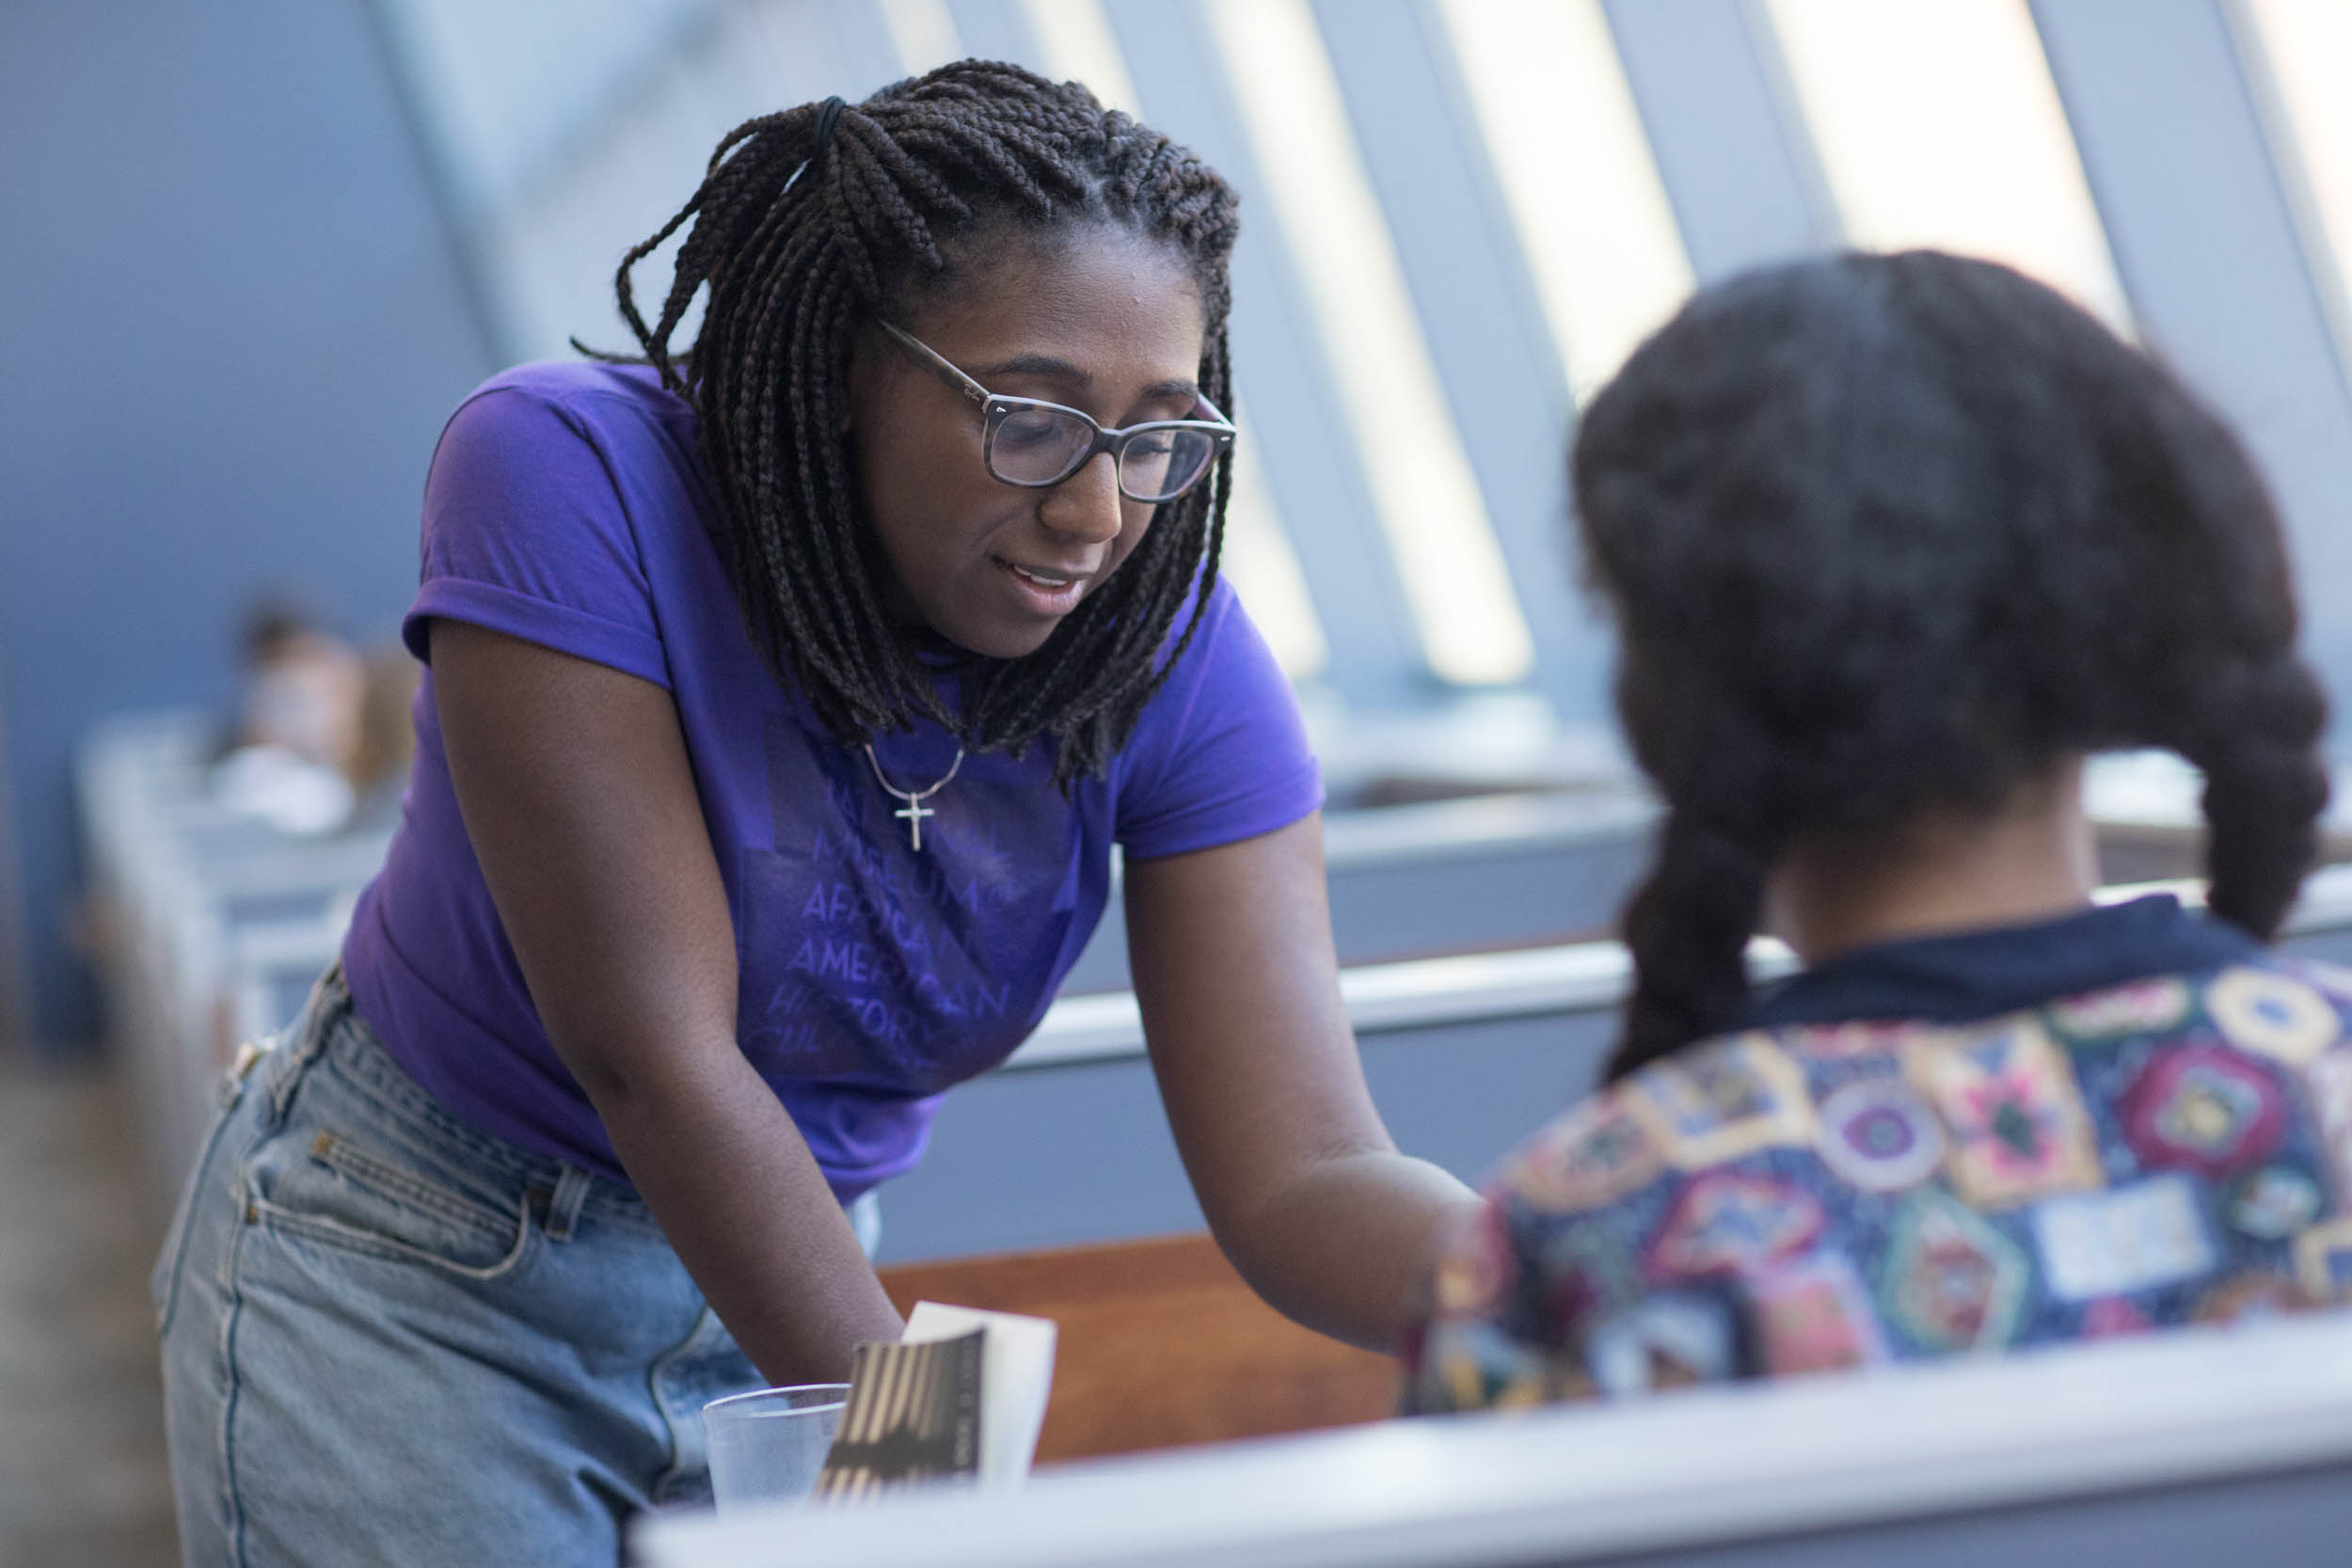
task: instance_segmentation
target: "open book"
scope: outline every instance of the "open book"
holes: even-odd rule
[[[900,1342],[862,1344],[855,1353],[846,1410],[813,1495],[820,1500],[866,1497],[914,1482],[966,1477],[983,1488],[1016,1487],[1029,1472],[1050,1393],[1057,1329],[1049,1320],[921,1302],[911,1316]]]

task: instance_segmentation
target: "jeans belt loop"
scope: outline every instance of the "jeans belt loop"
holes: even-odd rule
[[[543,1232],[551,1243],[565,1243],[571,1239],[583,1205],[592,1189],[593,1178],[585,1170],[564,1164],[548,1205]]]
[[[246,1080],[254,1069],[268,1054],[276,1044],[275,1037],[264,1036],[258,1039],[248,1038],[239,1042],[225,1073],[218,1083],[217,1098],[223,1106],[233,1104],[241,1096]]]
[[[348,1025],[349,1003],[338,958],[317,981],[297,1019],[265,1043],[261,1050],[268,1064],[264,1078],[271,1100],[266,1118],[273,1127],[282,1122],[306,1067],[326,1053],[337,1035]],[[321,1019],[331,1004],[339,1008],[337,1017]]]

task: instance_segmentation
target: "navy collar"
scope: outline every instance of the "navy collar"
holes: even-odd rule
[[[2207,972],[2259,954],[2263,945],[2233,925],[2185,910],[2171,895],[2155,895],[2030,925],[1903,940],[1852,950],[1759,990],[1746,1011],[1742,1026],[1762,1028],[1869,1020],[1916,1020],[1951,1024],[1972,1022],[2153,975]]]

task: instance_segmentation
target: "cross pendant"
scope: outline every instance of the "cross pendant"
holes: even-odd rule
[[[911,800],[906,806],[894,812],[894,816],[909,822],[912,849],[918,851],[921,847],[921,821],[926,817],[937,815],[935,810],[925,807],[919,800]]]

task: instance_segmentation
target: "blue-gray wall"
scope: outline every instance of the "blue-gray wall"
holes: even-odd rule
[[[446,411],[492,366],[364,0],[8,0],[0,6],[0,297],[8,302],[0,397],[0,699],[37,1030],[54,1044],[87,1037],[96,1023],[90,996],[67,957],[63,925],[76,871],[69,776],[72,746],[92,720],[110,711],[226,699],[238,610],[256,590],[291,585],[363,639],[389,636],[415,581],[416,503],[430,446]]]

